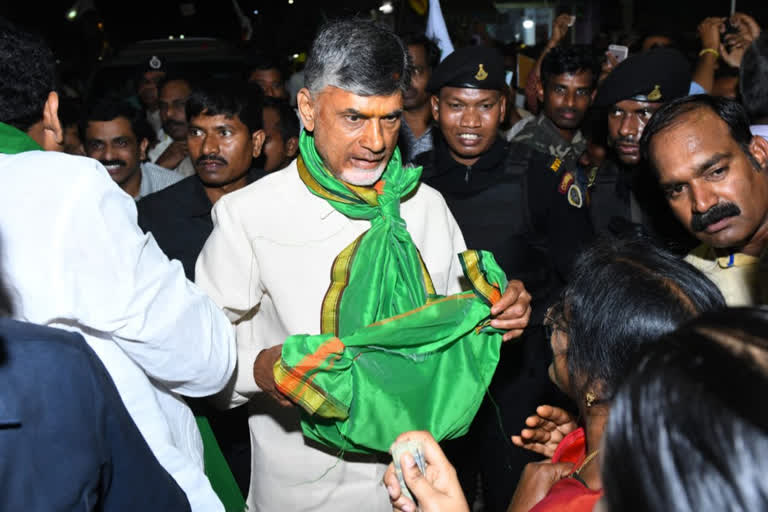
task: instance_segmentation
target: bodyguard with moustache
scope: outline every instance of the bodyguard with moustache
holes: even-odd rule
[[[610,155],[600,167],[592,189],[591,211],[593,223],[597,232],[607,232],[620,236],[641,233],[656,237],[666,248],[683,255],[695,245],[695,241],[673,216],[647,163],[641,158],[640,140],[646,126],[655,112],[667,102],[688,95],[690,83],[690,67],[682,53],[670,48],[657,48],[628,58],[617,66],[600,86],[595,101],[596,106],[606,111]]]
[[[480,47],[470,47],[455,51],[438,66],[429,84],[432,112],[438,126],[433,150],[418,157],[414,163],[424,166],[423,181],[443,194],[470,247],[491,251],[509,278],[522,279],[534,297],[532,324],[540,322],[546,308],[564,284],[571,266],[580,248],[592,239],[592,229],[584,196],[561,160],[518,142],[507,142],[499,136],[499,126],[506,113],[503,58],[496,50]],[[466,490],[471,497],[476,487],[475,470],[482,470],[486,504],[490,510],[505,510],[513,490],[508,484],[517,480],[524,465],[532,460],[531,455],[508,445],[508,436],[536,405],[557,399],[558,394],[546,375],[551,356],[541,329],[529,329],[523,339],[502,349],[501,360],[490,392],[501,410],[504,432],[499,424],[493,403],[484,404],[466,440],[445,444],[459,471]]]
[[[661,188],[671,209],[683,225],[702,243],[687,255],[686,260],[704,272],[720,289],[729,306],[764,304],[768,301],[766,270],[760,260],[764,258],[768,241],[768,141],[750,132],[749,119],[743,106],[731,100],[707,95],[697,95],[673,101],[660,109],[648,125],[641,141],[642,154],[653,165]]]

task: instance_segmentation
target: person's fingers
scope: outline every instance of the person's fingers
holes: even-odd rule
[[[421,472],[412,456],[406,452],[401,456],[401,467],[404,481],[406,485],[410,490],[415,499],[420,502],[428,502],[432,500],[436,492],[433,486],[429,483]]]
[[[546,431],[540,430],[533,430],[526,433],[528,435],[523,435],[523,432],[521,432],[521,436],[531,442],[547,443],[551,438],[551,433]]]
[[[399,499],[402,492],[400,486],[398,478],[397,479],[395,468],[392,462],[388,467],[385,473],[383,480],[384,484],[387,489],[390,499],[393,503]]]
[[[540,415],[532,415],[528,417],[527,417],[525,421],[525,425],[532,428],[536,428],[540,425],[545,421]]]
[[[522,282],[517,280],[511,280],[508,284],[506,289],[499,300],[491,307],[491,315],[495,316],[502,313],[512,305],[516,303],[518,299],[525,289]]]
[[[537,414],[543,418],[557,425],[568,423],[574,420],[568,412],[561,408],[547,405],[537,407]]]
[[[531,310],[530,305],[530,295],[525,291],[517,297],[516,302],[510,304],[499,313],[492,321],[491,325],[498,328],[506,328],[508,329],[517,328],[521,329],[526,327]]]
[[[393,509],[398,512],[416,512],[417,509],[415,503],[404,495],[402,495],[396,500],[391,502]]]

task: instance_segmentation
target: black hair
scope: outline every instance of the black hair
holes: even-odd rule
[[[257,52],[249,55],[246,60],[244,71],[243,79],[248,81],[252,72],[257,70],[264,71],[274,69],[280,73],[281,79],[285,80],[285,70],[286,66],[282,59],[270,54],[260,53]]]
[[[763,31],[761,35],[748,47],[743,56],[740,68],[739,88],[742,102],[749,116],[753,123],[768,118],[768,31]]]
[[[643,131],[640,141],[642,159],[649,162],[655,167],[655,163],[650,154],[650,146],[652,138],[657,134],[675,124],[680,118],[686,114],[702,108],[711,110],[727,124],[731,136],[756,168],[761,168],[750,152],[749,146],[753,136],[750,130],[749,118],[743,106],[736,101],[726,98],[702,94],[679,98],[665,104],[658,110],[653,115]]]
[[[33,125],[42,120],[44,108],[50,92],[56,90],[56,68],[53,54],[41,37],[21,30],[0,17],[0,121],[25,132]]]
[[[263,102],[263,95],[259,87],[242,82],[233,82],[229,80],[215,79],[204,83],[194,88],[186,104],[186,111],[187,119],[191,122],[192,118],[201,115],[212,116],[223,115],[229,118],[236,116],[247,126],[251,134],[263,128],[262,106]]]
[[[610,401],[629,368],[631,357],[641,345],[650,343],[702,312],[715,310],[725,306],[724,300],[717,287],[698,270],[691,265],[643,238],[620,239],[606,238],[600,240],[578,258],[569,283],[563,292],[561,304],[568,340],[566,357],[572,390],[579,397],[584,397],[587,391],[595,391],[601,401]]]
[[[382,24],[360,18],[349,18],[329,22],[322,26],[312,43],[304,71],[306,87],[314,96],[328,86],[337,87],[359,96],[391,95],[399,91],[406,91],[410,86],[410,60],[407,48],[400,38],[388,27]]]
[[[547,54],[544,58],[541,65],[541,76],[542,84],[546,87],[548,80],[555,76],[566,73],[591,72],[592,78],[592,88],[596,87],[600,72],[600,65],[598,59],[595,57],[593,48],[589,45],[574,45],[570,46],[557,46],[551,50]]]
[[[284,99],[269,97],[264,97],[263,108],[272,108],[276,110],[280,119],[278,126],[284,143],[291,137],[299,137],[300,131],[300,124],[296,113],[288,102]]]
[[[90,121],[111,121],[119,117],[126,118],[130,123],[131,127],[138,144],[142,140],[146,138],[150,144],[154,142],[156,138],[155,133],[142,111],[126,101],[120,98],[109,96],[95,99],[84,107],[79,126],[79,135],[84,144],[86,140],[86,130]]]
[[[427,36],[423,33],[407,33],[400,36],[405,46],[418,45],[423,46],[425,50],[427,64],[432,72],[440,64],[441,50],[437,42]]]
[[[187,83],[192,90],[198,80],[198,77],[189,73],[169,70],[163,78],[157,83],[158,95],[161,90],[167,83],[177,81],[183,81]]]
[[[762,401],[768,390],[768,309],[739,308],[701,316],[665,337],[642,354],[615,398],[603,438],[604,448],[602,474],[606,505],[610,511],[653,510],[697,511],[710,510],[748,511],[768,509],[768,413]]]

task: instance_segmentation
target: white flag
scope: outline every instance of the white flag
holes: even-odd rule
[[[454,51],[454,48],[447,30],[441,9],[439,0],[429,0],[429,9],[426,30],[427,37],[436,40],[441,50],[441,61],[443,60]]]

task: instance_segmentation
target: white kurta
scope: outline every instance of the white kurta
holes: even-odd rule
[[[336,211],[328,202],[311,194],[299,177],[295,161],[291,165],[219,200],[213,209],[214,229],[197,262],[196,281],[225,311],[232,321],[237,323],[238,367],[227,398],[232,407],[251,399],[252,476],[248,504],[251,511],[326,511],[362,510],[372,512],[391,510],[386,490],[380,482],[386,466],[369,458],[362,462],[340,462],[333,451],[311,445],[301,434],[298,408],[282,408],[257,388],[252,375],[253,363],[260,350],[282,343],[290,334],[319,334],[321,303],[329,285],[331,265],[338,253],[371,226],[368,221],[351,219]],[[461,268],[456,254],[466,249],[460,230],[440,194],[422,183],[416,193],[401,205],[401,215],[430,272],[438,294],[460,292]]]
[[[35,323],[79,331],[101,359],[116,384],[125,405],[159,461],[185,491],[194,511],[224,510],[202,470],[202,442],[191,411],[176,393],[192,396],[207,396],[220,390],[230,378],[235,367],[236,353],[232,326],[218,308],[194,284],[186,280],[180,262],[168,260],[150,235],[144,235],[137,225],[135,201],[122,191],[96,160],[54,152],[32,151],[14,155],[0,155],[0,233],[3,271],[14,298],[17,317]]]

